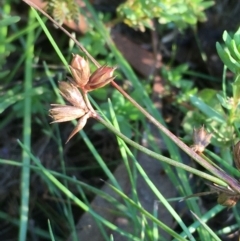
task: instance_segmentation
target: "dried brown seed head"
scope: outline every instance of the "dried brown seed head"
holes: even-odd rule
[[[64,122],[69,121],[80,118],[81,117],[86,113],[84,110],[78,107],[73,106],[61,105],[55,104],[51,104],[52,108],[49,111],[50,116],[55,120],[51,123]]]
[[[116,68],[117,67],[113,67],[103,66],[99,68],[90,76],[89,82],[86,85],[84,90],[91,91],[95,89],[100,88],[111,82],[115,77],[113,75],[114,71]]]
[[[77,124],[76,126],[70,134],[66,142],[67,144],[71,138],[78,132],[83,129],[86,124],[88,119],[90,116],[90,112],[88,112],[88,113],[83,116],[83,117],[79,119]]]
[[[82,57],[78,55],[73,55],[73,58],[69,67],[70,67],[74,81],[76,85],[77,86],[81,88],[82,88],[86,85],[89,80],[90,75],[90,71],[89,62]]]
[[[66,105],[52,104],[51,103],[52,108],[49,111],[50,116],[55,120],[51,123],[63,122],[70,121],[75,119],[79,119],[77,125],[73,130],[68,138],[66,143],[79,131],[84,127],[89,117],[94,116],[93,114],[88,108],[81,94],[81,93],[75,85],[71,83],[67,82],[60,82],[59,85],[60,92],[63,97],[73,105],[73,106]]]
[[[229,196],[228,194],[224,193],[220,193],[218,196],[217,202],[221,205],[230,208],[236,205],[236,204],[239,200],[239,198],[236,194],[236,196]]]
[[[85,110],[87,110],[87,108],[84,100],[81,93],[80,92],[76,86],[75,86],[71,83],[65,81],[61,81],[60,83],[59,81],[59,89],[62,96],[69,102],[74,106],[81,108]]]
[[[218,194],[218,197],[217,202],[222,205],[230,208],[236,205],[240,198],[240,194],[232,189],[231,187],[227,186],[228,187],[218,185],[214,183],[212,184],[208,184],[206,185],[210,186],[211,190]]]
[[[207,132],[204,128],[203,125],[201,128],[197,129],[194,128],[193,133],[193,138],[194,146],[193,144],[192,149],[196,152],[202,153],[207,145],[210,143],[210,140],[212,136],[212,134]]]
[[[234,146],[233,151],[233,155],[235,164],[237,169],[240,170],[240,141]]]

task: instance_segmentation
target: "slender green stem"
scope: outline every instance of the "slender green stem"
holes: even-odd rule
[[[119,86],[113,81],[110,83],[126,98],[138,109],[156,126],[165,134],[186,153],[196,161],[210,172],[221,179],[228,183],[230,187],[232,187],[235,191],[240,192],[240,185],[238,181],[223,171],[215,167],[203,158],[196,153],[172,133],[164,126],[159,122],[142,107],[130,96]]]
[[[115,134],[125,141],[125,142],[129,144],[135,148],[156,159],[167,163],[176,167],[182,168],[183,169],[187,171],[202,177],[203,178],[220,185],[225,186],[226,186],[226,183],[218,178],[212,176],[204,172],[199,171],[182,163],[175,161],[169,158],[163,156],[144,147],[135,142],[128,138],[120,132],[113,126],[107,122],[99,116],[97,116],[96,119],[104,125]]]
[[[25,94],[24,103],[24,107],[23,130],[23,142],[25,147],[29,150],[31,149],[31,97],[30,93],[32,88],[32,62],[34,54],[34,44],[33,46],[35,36],[33,31],[29,31],[27,37],[25,48],[26,54],[25,66],[24,89],[24,96]],[[30,171],[29,165],[30,163],[30,158],[26,150],[22,150],[22,160],[23,164],[21,176],[21,198],[20,217],[20,221],[19,236],[18,241],[24,241],[26,240],[28,225],[29,198],[29,193]],[[29,11],[29,27],[33,24],[35,18],[31,11]]]

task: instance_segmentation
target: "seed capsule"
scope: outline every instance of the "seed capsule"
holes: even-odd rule
[[[70,106],[65,105],[51,104],[52,107],[49,111],[50,116],[55,120],[51,123],[64,122],[69,121],[80,118],[81,117],[86,113],[84,110],[78,107]]]
[[[61,81],[60,83],[59,81],[59,89],[62,96],[69,102],[74,106],[79,107],[83,109],[87,109],[86,105],[83,99],[82,95],[76,86],[75,86],[71,83],[65,81]]]
[[[113,77],[114,70],[117,69],[114,67],[103,66],[99,68],[90,76],[89,82],[86,85],[84,90],[91,91],[95,89],[100,88],[104,86],[113,80],[116,77]]]
[[[228,194],[224,193],[220,193],[218,196],[217,202],[221,205],[230,208],[234,206],[235,206],[239,199],[239,197],[237,196],[229,196]]]
[[[78,55],[73,55],[73,58],[69,67],[70,67],[74,81],[78,87],[82,88],[86,85],[89,80],[90,74],[90,69],[88,61],[87,61],[82,57]]]

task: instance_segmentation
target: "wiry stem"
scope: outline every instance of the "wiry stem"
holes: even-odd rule
[[[223,180],[223,181],[218,178],[214,177],[213,176],[197,170],[189,166],[182,163],[178,162],[166,157],[159,154],[150,150],[139,144],[133,141],[120,132],[113,126],[107,122],[102,118],[99,115],[94,118],[96,119],[111,131],[122,139],[127,143],[137,149],[154,158],[167,163],[176,167],[182,168],[183,169],[196,175],[200,176],[205,179],[223,186],[226,186],[225,180]]]
[[[113,81],[110,83],[126,98],[138,109],[156,126],[165,134],[178,146],[186,153],[202,166],[212,173],[216,176],[228,183],[231,188],[238,192],[240,192],[240,183],[234,178],[230,176],[225,172],[224,171],[217,168],[212,165],[203,158],[196,153],[172,133],[164,126],[159,122],[151,115],[141,106],[133,99],[119,86]]]

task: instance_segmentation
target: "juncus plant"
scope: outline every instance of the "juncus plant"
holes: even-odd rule
[[[70,121],[78,118],[78,124],[70,134],[66,142],[66,143],[78,132],[83,129],[87,122],[88,118],[97,116],[89,101],[86,93],[102,87],[104,86],[114,79],[113,74],[115,68],[104,66],[101,67],[91,74],[90,73],[89,63],[82,57],[78,55],[74,55],[70,67],[73,78],[68,78],[69,82],[59,82],[59,90],[64,99],[68,101],[72,105],[65,105],[51,104],[52,108],[49,111],[50,116],[55,120],[51,123],[62,122]],[[81,92],[77,89],[80,88]]]
[[[195,129],[193,134],[194,144],[191,148],[184,143],[159,122],[124,91],[114,80],[114,73],[115,67],[105,66],[101,66],[87,51],[74,37],[42,10],[28,0],[24,0],[26,3],[42,12],[46,16],[75,42],[80,49],[87,56],[87,60],[79,55],[74,55],[69,67],[71,71],[72,77],[68,79],[68,82],[60,82],[59,86],[60,94],[72,105],[62,105],[52,104],[52,107],[49,112],[54,121],[52,122],[62,122],[77,119],[78,123],[67,139],[67,142],[79,131],[84,127],[90,117],[94,118],[104,125],[110,130],[125,141],[126,143],[155,158],[172,165],[181,168],[199,176],[211,182],[209,185],[213,191],[211,191],[218,194],[218,203],[224,206],[231,207],[235,205],[239,199],[240,191],[240,182],[232,176],[228,174],[214,163],[210,161],[202,154],[209,143],[211,138],[211,133],[206,132],[204,128]],[[93,91],[110,83],[115,88],[137,108],[155,125],[186,153],[194,160],[201,165],[213,175],[202,172],[183,164],[163,156],[148,149],[129,139],[101,117],[94,109],[88,99],[88,92]],[[88,60],[93,62],[97,68],[91,75]],[[235,157],[238,153],[238,144],[235,148]]]

